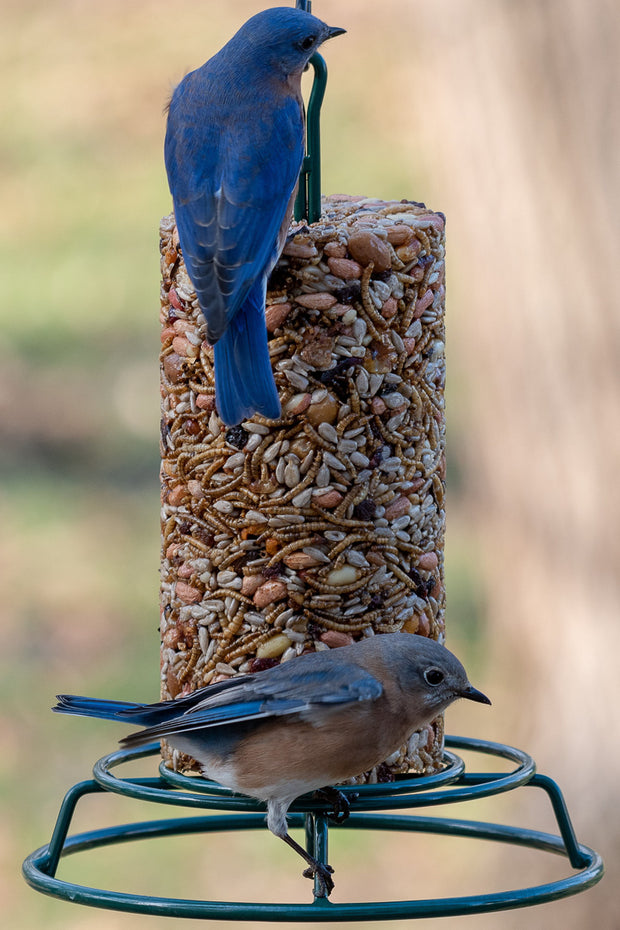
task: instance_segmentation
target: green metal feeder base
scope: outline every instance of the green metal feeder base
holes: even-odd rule
[[[552,779],[536,773],[534,761],[524,752],[505,745],[465,738],[447,737],[443,771],[433,776],[402,776],[387,784],[344,787],[342,792],[351,795],[352,813],[343,825],[329,825],[326,803],[308,795],[297,800],[291,809],[290,824],[295,827],[305,826],[307,847],[318,860],[327,862],[328,829],[381,830],[448,835],[498,841],[550,852],[567,858],[574,873],[561,880],[524,888],[477,895],[433,899],[337,903],[315,896],[313,902],[294,904],[196,900],[136,895],[86,887],[55,878],[61,856],[120,842],[193,833],[209,834],[252,829],[265,829],[264,805],[212,782],[173,773],[161,764],[159,777],[121,778],[111,772],[117,765],[158,753],[158,743],[137,751],[123,750],[104,757],[94,765],[93,779],[76,784],[65,796],[50,843],[33,852],[22,865],[26,881],[40,892],[76,903],[127,912],[186,918],[309,922],[381,920],[463,915],[522,907],[552,901],[584,890],[597,883],[603,875],[603,860],[594,850],[578,843],[559,787]],[[381,812],[467,801],[505,792],[523,786],[538,787],[548,794],[558,825],[559,835],[493,823]],[[134,823],[67,836],[74,810],[81,796],[109,791],[139,799],[178,806],[229,812]],[[466,773],[464,763],[451,749],[462,749],[508,760],[515,765],[509,773]]]

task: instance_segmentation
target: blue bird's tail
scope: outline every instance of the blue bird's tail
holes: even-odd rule
[[[122,714],[137,711],[143,706],[134,703],[92,698],[73,695],[57,695],[58,704],[51,709],[55,712],[66,714],[114,720],[128,720]],[[134,716],[133,720],[137,723],[142,722]]]
[[[221,338],[214,346],[214,357],[216,388],[216,402],[219,415],[226,425],[233,426],[257,412],[270,419],[280,418],[281,409],[272,371],[268,348],[264,309],[265,288],[259,280],[252,288],[244,303]]]

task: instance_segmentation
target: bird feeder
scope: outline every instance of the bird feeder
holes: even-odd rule
[[[212,351],[205,340],[204,322],[179,255],[173,215],[163,221],[160,232],[162,260],[162,470],[161,665],[162,698],[171,699],[237,673],[250,673],[308,652],[342,646],[362,637],[400,630],[443,639],[445,597],[443,563],[445,457],[444,452],[444,217],[419,204],[343,196],[323,199],[321,219],[294,227],[268,286],[266,317],[272,366],[282,405],[282,418],[274,422],[258,416],[227,430],[216,412]],[[441,764],[443,721],[437,720],[368,777],[372,780],[405,771],[434,772]],[[176,769],[193,768],[190,760],[163,749],[167,761]]]
[[[205,325],[179,250],[173,215],[161,224],[162,425],[161,693],[167,700],[235,674],[257,671],[313,650],[335,648],[359,638],[399,630],[443,640],[445,599],[443,564],[445,465],[444,216],[418,203],[349,196],[320,198],[320,109],[328,76],[323,58],[313,56],[314,81],[307,110],[307,145],[296,204],[296,219],[268,287],[266,317],[272,365],[282,404],[282,419],[273,422],[258,416],[227,430],[216,413],[212,350],[205,339]],[[244,920],[355,921],[478,913],[551,901],[584,890],[599,881],[604,869],[598,853],[577,842],[560,789],[550,778],[537,774],[531,757],[507,745],[445,736],[438,719],[375,770],[342,789],[351,796],[351,814],[344,823],[332,825],[324,802],[304,796],[292,806],[291,825],[305,828],[308,852],[326,864],[329,830],[341,829],[430,833],[525,846],[566,857],[573,874],[548,884],[464,897],[337,903],[315,895],[313,902],[295,904],[192,900],[145,896],[84,887],[55,877],[61,857],[91,848],[144,838],[264,828],[262,804],[192,775],[194,762],[164,746],[158,776],[117,775],[125,764],[156,755],[160,745],[112,753],[95,764],[92,778],[73,787],[65,797],[51,841],[24,862],[25,879],[39,891],[79,903],[125,911],[183,917]],[[417,810],[499,794],[533,786],[546,793],[557,820],[559,835],[498,824],[422,815]],[[192,810],[194,814],[67,835],[79,799],[102,791]],[[505,764],[467,771],[460,750]]]
[[[55,877],[62,857],[121,842],[203,833],[214,857],[218,856],[215,833],[264,829],[264,809],[259,802],[235,794],[213,782],[177,774],[161,762],[158,776],[122,777],[114,772],[123,765],[159,753],[159,743],[139,750],[115,752],[98,761],[93,770],[93,778],[77,784],[65,796],[51,841],[27,857],[22,870],[28,883],[40,892],[72,902],[126,912],[203,919],[318,922],[454,916],[503,910],[550,902],[583,891],[600,881],[603,873],[603,861],[595,851],[577,842],[560,788],[552,779],[536,773],[534,762],[526,753],[508,746],[469,739],[447,737],[441,771],[431,776],[396,776],[393,783],[344,787],[344,793],[354,793],[351,816],[342,824],[330,827],[329,812],[323,803],[308,795],[297,800],[290,811],[289,826],[305,828],[307,850],[322,863],[327,863],[329,830],[343,829],[432,834],[517,845],[565,857],[573,872],[565,878],[544,884],[475,895],[383,901],[338,903],[315,894],[311,902],[294,903],[183,899],[92,888]],[[559,835],[494,823],[430,816],[410,812],[442,804],[471,801],[525,787],[538,787],[547,795],[556,817]],[[68,836],[68,830],[78,802],[87,796],[106,792],[161,804],[187,808],[204,813],[120,825]],[[509,772],[468,771],[455,750],[474,752],[512,766]],[[402,809],[408,813],[384,813]]]

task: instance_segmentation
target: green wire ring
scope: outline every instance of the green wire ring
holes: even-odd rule
[[[206,919],[319,922],[452,916],[509,909],[552,901],[585,890],[598,882],[603,874],[603,862],[597,852],[577,842],[561,791],[553,779],[536,774],[534,762],[525,752],[502,744],[448,736],[446,745],[514,761],[516,767],[509,773],[466,773],[459,757],[446,752],[446,769],[436,776],[404,777],[390,784],[345,787],[344,792],[360,794],[353,804],[354,811],[344,824],[330,829],[360,829],[439,834],[497,841],[534,848],[567,857],[576,874],[551,883],[489,894],[417,900],[335,903],[319,897],[306,904],[212,901],[145,896],[81,886],[55,878],[61,857],[94,848],[132,840],[198,833],[214,833],[265,828],[260,803],[202,780],[167,772],[165,777],[119,779],[110,772],[113,767],[159,752],[158,744],[139,750],[115,752],[98,761],[93,770],[94,778],[74,785],[63,800],[51,842],[29,855],[22,866],[25,879],[36,890],[61,899],[92,906],[127,912]],[[442,804],[497,794],[522,786],[542,787],[551,801],[561,836],[498,824],[446,818],[374,813],[368,811]],[[242,813],[185,817],[126,824],[67,837],[74,810],[81,797],[106,790],[145,800],[208,809],[224,808]],[[308,848],[325,861],[327,853],[328,823],[325,805],[308,796],[298,799],[290,819],[291,827],[305,827]],[[178,786],[189,786],[190,791],[177,791]]]

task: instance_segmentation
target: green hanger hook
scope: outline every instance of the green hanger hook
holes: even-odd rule
[[[321,172],[320,149],[320,113],[327,82],[327,68],[324,58],[316,52],[309,61],[315,72],[306,115],[306,152],[302,165],[294,210],[295,220],[307,219],[310,224],[318,221],[321,214]],[[296,0],[296,7],[306,12],[311,13],[311,0]]]

